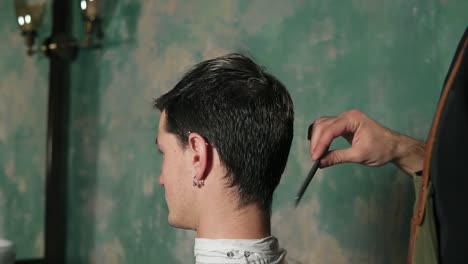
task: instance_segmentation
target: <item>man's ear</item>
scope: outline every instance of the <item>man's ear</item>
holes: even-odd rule
[[[197,133],[193,132],[189,134],[188,143],[188,147],[192,154],[192,164],[195,169],[196,174],[195,175],[195,181],[205,180],[204,179],[207,173],[208,168],[207,168],[209,160],[209,147],[208,143],[202,136]]]

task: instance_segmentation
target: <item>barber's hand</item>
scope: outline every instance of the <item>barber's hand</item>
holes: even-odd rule
[[[323,117],[314,121],[311,139],[310,150],[312,160],[316,160],[321,157],[320,167],[324,168],[336,164],[349,162],[362,164],[368,166],[380,166],[392,162],[403,170],[409,173],[422,169],[424,154],[424,144],[416,140],[396,133],[382,126],[363,113],[357,110],[352,110],[343,113],[335,117]],[[339,136],[343,137],[352,145],[348,148],[328,151],[328,148],[332,141]]]

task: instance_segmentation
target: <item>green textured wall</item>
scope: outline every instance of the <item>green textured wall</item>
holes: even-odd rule
[[[468,2],[464,0],[328,1],[162,1],[122,0],[109,2],[105,29],[106,47],[100,51],[82,51],[72,70],[71,114],[70,119],[68,258],[68,263],[192,263],[193,232],[172,229],[168,225],[163,190],[157,183],[161,161],[154,144],[159,113],[151,108],[152,100],[171,88],[186,69],[196,62],[232,51],[248,52],[286,84],[292,95],[296,109],[295,139],[286,172],[275,196],[273,215],[273,230],[289,253],[290,258],[306,263],[404,263],[413,195],[409,179],[391,166],[371,169],[356,165],[342,165],[319,171],[298,210],[292,209],[293,197],[311,165],[307,151],[306,128],[312,120],[323,115],[333,115],[352,108],[359,108],[387,126],[419,138],[425,138],[443,81],[458,40],[468,23]],[[43,148],[45,124],[46,64],[44,60],[25,58],[13,21],[2,15],[0,32],[11,35],[7,43],[1,43],[0,54],[11,56],[0,62],[0,92],[8,95],[0,97],[0,151],[1,163],[0,194],[0,231],[10,236],[32,238],[33,242],[24,242],[24,255],[37,253],[36,239],[41,244],[41,221],[34,222],[35,231],[28,235],[20,232],[29,219],[40,219],[43,213],[39,207],[28,207],[15,217],[7,214],[21,201],[35,202],[32,197],[42,197]],[[8,157],[16,154],[17,175],[23,169],[25,186],[32,186],[23,192],[15,180],[9,177]],[[38,153],[35,165],[27,164],[31,152]],[[78,35],[82,29],[77,16],[75,28]],[[21,104],[14,104],[14,98],[22,98]],[[11,117],[20,118],[11,125]],[[29,71],[25,79],[21,71]],[[342,140],[334,146],[344,145]]]
[[[21,36],[15,15],[13,1],[0,1],[0,34],[3,38],[0,42],[0,238],[6,238],[14,242],[17,246],[17,254],[19,258],[29,258],[43,255],[44,195],[46,131],[47,119],[48,72],[49,62],[44,56],[28,57],[22,36]],[[50,8],[47,8],[43,24],[44,28],[38,35],[38,39],[44,39],[50,33]]]

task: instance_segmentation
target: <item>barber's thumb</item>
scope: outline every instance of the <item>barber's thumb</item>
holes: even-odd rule
[[[333,150],[326,153],[321,159],[320,167],[323,168],[331,166],[338,164],[351,162],[355,162],[354,157],[355,159],[355,156],[353,152],[353,149],[349,148],[345,149]]]

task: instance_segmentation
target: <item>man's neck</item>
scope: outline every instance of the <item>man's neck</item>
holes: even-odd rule
[[[213,199],[212,202],[208,203],[200,217],[199,224],[197,228],[197,238],[224,239],[258,239],[271,236],[270,221],[270,214],[261,209],[256,205],[249,205],[238,209],[237,203],[226,201],[222,203]],[[218,206],[223,203],[223,206]]]

